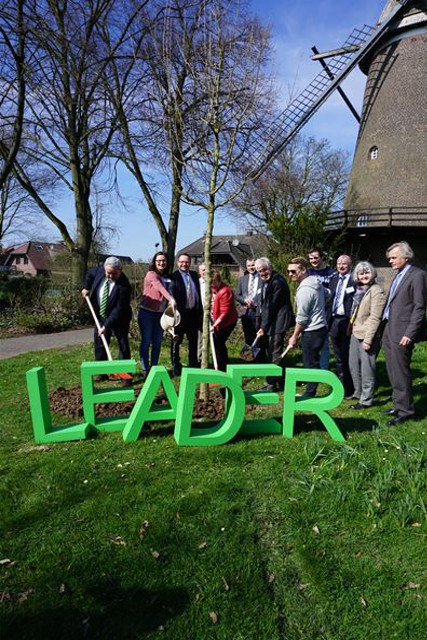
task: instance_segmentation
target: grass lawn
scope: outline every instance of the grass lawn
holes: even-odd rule
[[[35,447],[25,387],[25,371],[36,365],[45,366],[49,389],[78,385],[80,362],[93,359],[91,345],[60,350],[39,352],[1,361],[0,416],[1,435],[0,634],[1,640],[129,640],[151,638],[169,640],[369,640],[374,639],[425,640],[427,636],[427,479],[426,466],[427,419],[387,428],[383,410],[389,407],[389,389],[381,355],[379,361],[377,405],[364,413],[352,411],[347,400],[333,414],[347,439],[345,443],[334,443],[319,422],[308,414],[297,417],[295,438],[287,441],[278,435],[241,437],[222,447],[186,448],[175,445],[172,423],[154,423],[136,443],[124,444],[119,433],[100,434],[85,441]],[[415,350],[413,365],[416,405],[420,415],[427,415],[427,348],[424,343]],[[273,406],[261,410],[280,419],[281,407]],[[70,419],[54,415],[56,424],[71,423]],[[296,353],[288,361],[297,363]]]

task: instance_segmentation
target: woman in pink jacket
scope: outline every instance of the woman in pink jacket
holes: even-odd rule
[[[218,365],[218,369],[225,372],[228,360],[228,354],[226,342],[237,323],[238,316],[235,304],[233,290],[222,281],[220,272],[216,270],[212,274],[212,278],[211,283],[213,296],[212,311],[213,324],[210,326],[213,333],[214,342]]]
[[[151,366],[157,365],[159,360],[163,331],[160,322],[161,317],[168,304],[175,310],[176,304],[171,292],[171,280],[167,277],[168,269],[167,256],[162,252],[157,252],[153,258],[143,282],[143,289],[138,312],[138,323],[141,335],[140,354],[144,379],[148,374]],[[151,343],[151,362],[149,352]]]

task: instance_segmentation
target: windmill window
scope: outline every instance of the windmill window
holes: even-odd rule
[[[376,146],[374,146],[370,148],[369,153],[369,159],[372,160],[376,160],[378,157],[378,147]]]

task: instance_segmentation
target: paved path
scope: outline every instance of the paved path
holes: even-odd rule
[[[16,356],[24,353],[43,350],[58,347],[72,346],[93,341],[93,329],[79,329],[69,331],[47,334],[42,334],[19,337],[0,339],[0,359],[4,359]]]

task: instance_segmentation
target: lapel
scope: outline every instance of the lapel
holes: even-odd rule
[[[403,276],[397,288],[394,292],[392,297],[388,296],[389,301],[390,303],[395,299],[397,294],[402,291],[403,291],[402,287],[403,283],[405,283],[410,275],[412,270],[412,267],[407,270],[407,271]],[[392,287],[393,283],[398,276],[398,274],[396,274],[392,281],[390,288],[390,292]]]

